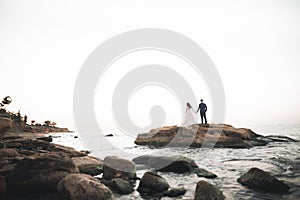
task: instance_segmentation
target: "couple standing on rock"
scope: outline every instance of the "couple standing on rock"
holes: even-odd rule
[[[207,120],[206,115],[207,107],[205,103],[203,103],[203,99],[201,99],[197,111],[196,111],[191,107],[190,103],[187,103],[185,119],[183,123],[183,125],[191,125],[196,123],[196,121],[193,115],[192,110],[195,114],[196,113],[200,110],[201,123],[203,124],[203,118],[205,122],[205,124],[207,124]]]

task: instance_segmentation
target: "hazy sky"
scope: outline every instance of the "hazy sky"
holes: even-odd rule
[[[0,97],[10,95],[13,99],[12,105],[7,106],[9,110],[18,111],[29,116],[29,120],[35,119],[40,122],[47,120],[56,121],[58,125],[75,129],[72,110],[74,85],[77,75],[84,61],[95,48],[111,37],[120,33],[140,28],[160,28],[169,29],[184,34],[199,44],[208,54],[216,65],[222,79],[226,96],[226,123],[237,125],[292,123],[300,123],[300,3],[296,0],[267,0],[193,1],[159,0],[96,1],[26,0],[0,0],[0,50],[1,84]],[[132,119],[137,125],[146,126],[149,121],[147,109],[154,103],[165,106],[169,123],[180,123],[181,118],[177,115],[181,105],[177,105],[176,99],[167,91],[155,86],[144,88],[133,96],[129,109]],[[122,76],[117,66],[134,66],[138,64],[163,63],[176,67],[182,62],[176,58],[156,52],[142,52],[123,59],[113,65],[110,82]],[[99,121],[108,131],[113,125],[110,111],[100,107],[112,106],[109,99],[103,100],[104,93],[95,91],[95,108]],[[210,104],[210,97],[201,78],[194,78],[193,72],[182,71],[185,77],[190,80],[197,97],[205,99],[210,109],[214,106]],[[107,82],[104,86],[108,93],[113,90],[113,83]]]

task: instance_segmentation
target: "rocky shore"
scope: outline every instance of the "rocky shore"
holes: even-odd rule
[[[150,132],[148,133],[139,134],[135,140],[135,144],[140,145],[144,145],[156,147],[190,147],[199,148],[203,147],[226,148],[250,148],[256,146],[263,146],[275,141],[290,142],[296,142],[292,139],[284,136],[264,136],[254,133],[252,130],[244,128],[236,128],[230,125],[222,124],[196,124],[186,127],[168,126],[150,130]]]
[[[2,140],[6,143],[6,148],[0,148],[0,199],[9,200],[72,200],[115,199],[122,198],[122,195],[130,194],[137,191],[143,199],[159,199],[163,197],[175,198],[185,194],[187,188],[183,187],[173,187],[165,177],[165,173],[172,173],[184,176],[191,174],[195,174],[199,177],[199,181],[195,186],[194,199],[200,200],[213,199],[219,200],[227,198],[219,187],[210,183],[209,179],[218,179],[218,175],[203,168],[200,168],[194,160],[183,156],[158,156],[148,155],[142,156],[129,160],[112,156],[108,156],[103,160],[90,156],[85,152],[79,152],[72,148],[52,143],[51,137],[46,137],[42,134],[30,133],[17,134],[13,133],[7,133]],[[288,184],[276,178],[271,174],[256,168],[252,168],[248,172],[237,179],[239,183],[255,191],[259,191],[284,194],[288,193],[290,188]],[[235,132],[232,132],[233,128],[228,126],[223,136],[222,145],[226,144],[227,137],[236,137],[237,134],[241,139],[236,141],[260,140],[266,142],[274,141],[275,137],[259,139],[260,136],[247,129],[239,129]],[[0,120],[0,133],[6,132],[9,126],[9,122],[4,122]],[[160,128],[161,132],[169,134],[171,130],[175,131],[176,127]],[[139,178],[136,173],[136,168],[142,168],[147,171]],[[284,141],[288,138],[280,138]]]

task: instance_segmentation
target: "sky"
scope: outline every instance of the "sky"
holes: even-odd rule
[[[111,37],[127,31],[143,28],[158,28],[171,30],[183,34],[199,44],[206,52],[215,64],[223,83],[226,99],[226,110],[225,123],[241,126],[264,124],[293,124],[300,123],[300,11],[300,3],[296,0],[218,0],[206,1],[152,0],[102,1],[20,0],[0,0],[0,52],[1,84],[0,97],[11,96],[13,101],[7,108],[12,111],[21,110],[21,114],[27,114],[30,120],[35,120],[42,123],[46,120],[54,121],[60,126],[76,130],[73,114],[73,94],[77,76],[84,62],[96,48]],[[126,56],[115,62],[99,82],[95,94],[95,111],[99,124],[106,132],[116,129],[111,111],[111,96],[116,84],[128,70],[140,65],[152,63],[166,65],[178,71],[191,85],[198,99],[203,98],[208,106],[208,120],[212,118],[210,111],[213,107],[209,90],[202,78],[189,69],[188,65],[175,56],[163,52],[141,51]],[[143,87],[133,93],[128,108],[131,119],[136,125],[145,126],[150,123],[149,111],[153,105],[160,105],[166,110],[166,125],[180,124],[181,119],[180,109],[182,105],[171,92],[157,85]],[[195,109],[198,105],[192,105]]]

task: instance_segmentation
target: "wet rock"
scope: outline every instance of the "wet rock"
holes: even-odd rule
[[[216,178],[217,176],[217,175],[204,169],[200,168],[196,168],[194,171],[195,175],[196,173],[198,177],[211,178]]]
[[[60,156],[52,153],[46,153],[44,154],[37,154],[26,158],[19,162],[13,170],[8,174],[6,178],[8,189],[8,191],[14,192],[19,191],[26,193],[34,191],[55,191],[57,183],[63,178],[67,175],[71,173],[77,173],[78,169],[69,158]]]
[[[112,178],[111,185],[111,189],[117,193],[120,194],[129,194],[133,192],[133,187],[129,182],[119,178],[114,178],[113,180]]]
[[[141,156],[134,159],[132,160],[137,164],[143,164],[155,169],[155,170],[160,171],[170,172],[179,173],[184,173],[193,171],[194,169],[198,167],[194,160],[183,156],[151,156],[147,155],[145,156]]]
[[[172,197],[177,197],[185,194],[186,193],[186,189],[182,187],[178,188],[172,188],[165,192],[163,192],[163,196]]]
[[[65,177],[57,184],[57,188],[58,196],[60,200],[97,200],[95,199],[108,200],[113,199],[113,197],[112,193],[106,186],[101,183],[95,178],[89,175],[85,174],[69,174],[69,175]]]
[[[205,181],[199,181],[197,184],[194,199],[197,200],[224,200],[225,198],[221,190],[220,190],[215,186]]]
[[[260,136],[249,129],[241,128],[235,128],[231,125],[219,124],[211,124],[207,125],[203,124],[195,124],[187,127],[168,126],[150,130],[150,133],[139,134],[135,140],[135,144],[140,145],[148,145],[152,146],[159,147],[167,145],[171,146],[194,147],[203,147],[203,145],[206,147],[216,147],[239,148],[247,148],[258,145],[266,145],[267,142],[255,139]]]
[[[81,157],[73,157],[72,160],[76,167],[79,169],[80,173],[83,173],[88,174],[94,176],[101,174],[103,171],[103,162],[100,160],[94,157],[88,156],[83,156]]]
[[[126,180],[136,179],[136,169],[135,164],[131,161],[123,159],[113,156],[107,156],[109,157],[105,157],[104,161],[103,170],[103,178],[109,180],[113,179],[114,178],[120,178]]]
[[[251,168],[249,171],[240,177],[239,177],[237,181],[243,185],[253,189],[269,192],[278,193],[288,193],[289,189],[289,186],[274,177],[268,173],[260,169],[256,168]]]
[[[169,185],[167,181],[162,177],[152,172],[146,172],[141,179],[137,191],[142,195],[153,195],[158,193],[162,193],[168,190],[169,189]]]
[[[5,194],[6,194],[7,190],[7,188],[6,181],[4,176],[0,176],[0,197]]]

